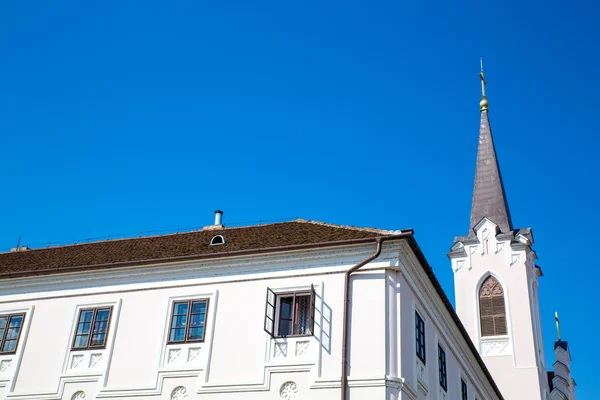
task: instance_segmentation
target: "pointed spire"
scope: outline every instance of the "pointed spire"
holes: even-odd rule
[[[480,75],[482,83],[482,99],[480,103],[481,117],[479,140],[474,188],[470,221],[470,235],[474,234],[473,229],[476,224],[480,222],[482,218],[486,217],[499,226],[500,230],[505,233],[512,230],[512,223],[499,166],[493,141],[488,115],[488,103],[485,94],[485,82],[482,67]]]

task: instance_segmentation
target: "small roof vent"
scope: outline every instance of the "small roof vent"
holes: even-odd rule
[[[225,239],[222,235],[216,235],[211,239],[210,244],[211,245],[219,245],[224,244],[226,240]]]

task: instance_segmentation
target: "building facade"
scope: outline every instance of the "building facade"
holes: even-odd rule
[[[415,242],[411,232],[392,232],[341,227],[302,221],[252,227],[224,229],[219,224],[197,232],[5,253],[1,255],[0,314],[9,320],[3,345],[7,351],[0,355],[0,382],[3,399],[178,399],[191,398],[214,399],[328,399],[341,397],[345,296],[349,301],[347,320],[347,399],[500,399],[494,383]],[[345,291],[346,271],[366,260],[366,264],[350,276],[347,295]]]
[[[113,400],[256,399],[426,400],[575,399],[574,382],[570,373],[570,352],[566,341],[556,342],[554,372],[548,372],[544,354],[537,292],[541,269],[537,266],[531,229],[514,229],[512,223],[491,134],[485,95],[482,101],[478,157],[469,235],[456,238],[449,255],[455,275],[456,311],[446,296],[410,230],[388,231],[340,226],[302,220],[250,227],[224,228],[221,211],[216,212],[214,224],[192,232],[37,249],[18,248],[0,255],[0,399],[29,400]]]

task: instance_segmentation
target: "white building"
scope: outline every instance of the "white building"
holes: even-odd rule
[[[567,342],[558,342],[552,392],[548,385],[537,302],[537,279],[541,272],[534,264],[531,230],[513,230],[507,208],[481,208],[478,185],[485,184],[479,164],[473,207],[476,220],[471,235],[457,239],[450,255],[456,275],[457,314],[443,291],[410,231],[387,231],[330,225],[302,220],[249,227],[225,228],[217,211],[214,225],[193,232],[37,249],[20,248],[0,255],[0,398],[17,400],[158,399],[386,399],[547,399],[575,399],[569,368],[570,357]],[[502,187],[484,106],[480,143],[479,162],[496,165],[492,188]],[[492,205],[506,204],[503,189],[491,195]]]

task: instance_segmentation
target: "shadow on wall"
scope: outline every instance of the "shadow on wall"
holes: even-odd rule
[[[322,307],[316,306],[315,309],[314,322],[316,326],[318,326],[320,331],[320,335],[316,338],[320,343],[322,348],[329,354],[331,354],[331,343],[332,327],[331,323],[332,319],[332,310],[328,304],[323,300],[323,297],[315,293],[316,300]]]

